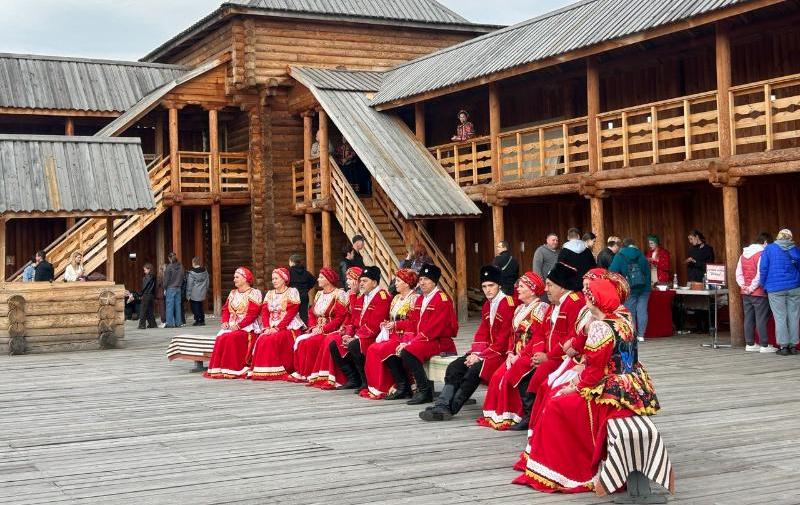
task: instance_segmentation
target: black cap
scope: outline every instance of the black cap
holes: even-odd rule
[[[368,278],[377,282],[380,282],[381,276],[381,272],[378,266],[366,266],[361,273],[360,278]]]
[[[578,277],[576,269],[562,262],[557,262],[553,268],[548,274],[547,279],[565,289],[573,291],[578,291],[582,290],[582,280]]]
[[[421,277],[425,277],[429,279],[434,283],[438,283],[441,277],[441,269],[435,265],[428,263],[424,263],[421,267],[418,276]]]
[[[502,271],[497,267],[493,265],[486,265],[481,268],[480,273],[480,282],[492,282],[497,284],[501,284],[502,276]]]

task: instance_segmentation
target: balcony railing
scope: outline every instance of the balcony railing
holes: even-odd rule
[[[192,193],[211,193],[213,187],[211,166],[212,154],[207,152],[179,151],[178,159],[180,192]],[[248,192],[250,187],[250,177],[248,161],[248,153],[242,152],[221,152],[218,156],[219,178],[219,189],[221,193],[232,192]]]
[[[588,171],[588,128],[586,117],[567,121],[546,124],[499,134],[500,156],[500,173],[502,181],[509,181]]]
[[[781,78],[738,86],[731,88],[731,101],[732,140],[731,153],[736,154],[743,154],[795,147],[800,147],[800,74]]]
[[[292,178],[293,200],[296,205],[315,200],[321,198],[320,162],[318,157],[311,160],[311,178],[309,182],[305,176],[305,168],[303,160],[298,160],[292,163]]]
[[[491,141],[489,136],[478,137],[462,142],[450,143],[434,147],[429,150],[460,186],[468,186],[482,184],[491,182],[492,177],[491,158]]]

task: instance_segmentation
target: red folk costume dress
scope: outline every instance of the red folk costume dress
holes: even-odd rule
[[[354,334],[353,321],[361,312],[364,297],[357,292],[349,292],[348,298],[347,312],[339,330],[325,334],[312,371],[307,375],[309,384],[311,386],[327,390],[334,389],[346,381],[346,377],[342,370],[337,366],[329,352],[330,343],[335,342],[342,357],[346,356],[348,352],[347,348],[342,343],[342,336]]]
[[[262,325],[264,329],[272,328],[278,330],[273,334],[262,333],[255,342],[253,354],[253,367],[250,377],[254,380],[287,380],[294,367],[294,340],[301,333],[305,326],[299,315],[300,297],[296,288],[288,287],[280,294],[275,290],[271,290],[265,295],[262,307]]]
[[[315,296],[314,302],[308,313],[308,329],[318,328],[322,331],[316,334],[306,333],[298,337],[294,343],[294,370],[291,375],[292,380],[305,383],[313,372],[320,353],[328,353],[327,347],[323,347],[327,334],[340,329],[347,315],[349,301],[348,294],[341,289],[337,288],[328,293],[318,291]]]
[[[444,353],[456,353],[456,348],[452,338],[458,334],[458,320],[453,302],[437,286],[426,296],[421,295],[416,298],[414,306],[407,319],[399,321],[395,324],[395,332],[407,334],[406,339],[409,343],[404,349],[423,363],[432,357]]]
[[[518,356],[511,366],[508,361],[497,369],[491,378],[483,406],[483,416],[477,420],[478,424],[498,430],[506,430],[522,420],[523,408],[518,388],[522,380],[536,368],[532,361],[533,353],[545,351],[545,345],[542,330],[549,305],[537,297],[529,304],[519,305],[515,311],[513,321],[513,332],[506,356]]]
[[[368,399],[381,399],[394,389],[395,383],[393,376],[383,363],[388,357],[395,356],[397,346],[401,343],[409,343],[413,337],[413,333],[381,330],[379,335],[366,353],[365,371],[368,387]],[[392,300],[389,311],[389,320],[396,322],[409,318],[418,296],[413,290],[404,296],[396,295]]]
[[[232,379],[246,379],[249,371],[251,353],[253,342],[260,331],[259,316],[261,309],[262,296],[260,291],[254,288],[241,292],[235,289],[230,292],[225,303],[222,308],[221,322],[231,325],[237,325],[239,329],[233,331],[224,329],[218,333],[205,377],[217,379],[225,378]]]
[[[660,409],[652,382],[644,367],[638,361],[637,343],[630,319],[613,312],[601,320],[591,322],[588,327],[583,359],[584,369],[571,379],[576,385],[577,391],[558,394],[561,389],[569,386],[570,382],[555,380],[529,441],[529,454],[523,472],[513,483],[528,485],[543,492],[583,492],[593,490],[599,464],[606,457],[606,426],[609,419],[639,415],[653,415]]]

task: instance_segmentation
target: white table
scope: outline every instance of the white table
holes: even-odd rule
[[[710,331],[712,339],[710,344],[701,344],[705,347],[709,347],[713,349],[724,348],[728,348],[732,346],[729,344],[719,344],[717,339],[718,337],[718,297],[729,294],[729,290],[724,288],[716,289],[701,289],[703,290],[690,289],[686,287],[682,287],[675,290],[677,295],[712,297],[714,302],[713,319],[713,326],[711,326]]]

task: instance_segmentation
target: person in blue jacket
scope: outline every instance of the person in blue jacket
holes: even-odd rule
[[[800,249],[794,244],[792,232],[787,229],[782,229],[773,243],[766,246],[761,256],[759,267],[760,277],[759,282],[767,293],[770,307],[775,321],[776,337],[779,348],[776,354],[784,356],[797,354],[798,340],[800,336]]]
[[[631,312],[635,325],[635,330],[638,341],[643,342],[648,320],[648,303],[651,290],[651,276],[649,263],[644,255],[636,245],[634,240],[628,237],[623,240],[622,247],[612,260],[609,270],[623,275],[630,286],[630,295],[623,305]]]

